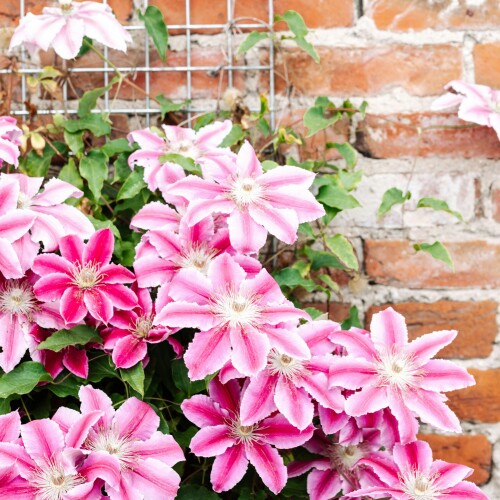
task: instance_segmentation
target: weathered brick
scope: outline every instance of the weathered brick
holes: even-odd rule
[[[455,266],[455,271],[451,270],[443,263],[424,252],[415,252],[410,242],[399,240],[366,240],[365,245],[365,270],[369,277],[376,283],[413,288],[452,287],[472,287],[491,288],[500,287],[500,245],[483,241],[444,242],[450,253]]]
[[[457,415],[462,420],[467,420],[479,422],[496,422],[500,421],[500,368],[486,370],[468,369],[469,373],[476,379],[476,385],[468,388],[447,393],[449,400],[448,405]]]
[[[493,213],[493,217],[496,222],[500,223],[500,182],[498,182],[493,185],[491,198],[492,200]]]
[[[487,127],[475,126],[462,121],[455,114],[435,113],[412,113],[397,115],[367,115],[365,120],[359,126],[357,131],[356,148],[367,156],[375,158],[408,157],[418,156],[427,157],[435,156],[462,157],[477,157],[500,158],[500,142],[495,132]]]
[[[447,462],[465,465],[474,469],[474,473],[466,479],[472,481],[479,485],[486,483],[489,479],[491,474],[492,458],[492,445],[485,436],[480,434],[476,435],[445,436],[433,434],[420,434],[417,438],[427,441],[430,445],[433,451],[433,455],[434,459],[443,460]]]
[[[500,86],[500,43],[475,44],[473,51],[475,78],[476,83],[491,86],[497,88]]]
[[[444,330],[457,330],[458,334],[454,342],[440,351],[437,357],[442,358],[467,358],[486,357],[491,354],[493,346],[498,330],[496,319],[498,305],[495,301],[467,302],[443,301],[430,303],[409,302],[370,307],[367,312],[365,318],[366,327],[369,328],[372,315],[390,306],[406,318],[410,341],[429,332]]]
[[[279,63],[286,64],[289,79],[288,83],[302,93],[314,96],[323,94],[349,97],[374,95],[390,91],[395,88],[402,88],[414,96],[440,95],[445,84],[461,75],[461,55],[459,47],[451,45],[432,45],[416,46],[395,44],[391,45],[387,44],[368,48],[316,47],[321,59],[319,65],[306,53],[297,49],[289,49],[278,56],[276,86],[278,91],[284,91],[286,83],[282,76],[284,72]]]
[[[500,6],[497,0],[486,0],[478,3],[466,2],[455,2],[451,0],[430,1],[426,0],[368,0],[367,14],[373,18],[378,28],[397,31],[422,30],[427,28],[440,29],[480,29],[497,28],[500,24]]]

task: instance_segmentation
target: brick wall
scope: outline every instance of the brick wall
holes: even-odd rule
[[[290,122],[300,116],[318,94],[337,99],[353,96],[355,104],[368,99],[369,105],[367,119],[350,129],[345,123],[328,133],[335,140],[350,139],[360,153],[359,165],[367,174],[357,193],[364,206],[344,213],[331,229],[352,236],[364,274],[343,288],[343,301],[358,306],[367,324],[372,314],[390,303],[407,317],[412,338],[434,330],[453,328],[460,330],[457,342],[442,353],[470,369],[477,381],[476,387],[450,394],[450,404],[463,421],[464,436],[436,436],[424,428],[424,437],[430,441],[438,457],[467,464],[477,469],[473,477],[495,499],[500,493],[500,398],[500,353],[496,340],[498,336],[500,289],[500,143],[492,130],[480,127],[456,129],[460,122],[453,113],[430,113],[430,104],[442,91],[442,86],[455,77],[500,88],[500,2],[492,0],[274,0],[278,13],[291,8],[301,12],[312,29],[311,38],[322,58],[319,66],[297,49],[284,43],[277,60],[276,86],[280,120]],[[463,224],[448,215],[419,209],[410,203],[406,209],[396,208],[380,221],[375,213],[384,191],[393,186],[412,191],[413,199],[428,195],[446,199],[451,208],[464,214]],[[205,30],[193,35],[193,62],[215,65],[224,62],[225,35]],[[219,75],[196,72],[193,76],[194,105],[215,106],[219,92]],[[192,23],[226,22],[226,0],[192,0]],[[455,262],[455,273],[428,256],[414,253],[411,243],[420,241],[433,242],[436,238],[446,243]],[[241,89],[248,104],[257,103],[259,92],[268,90],[268,78],[251,72],[235,74],[235,86]],[[177,99],[185,97],[186,74],[152,76],[152,91]],[[235,16],[267,18],[267,0],[236,0]],[[185,22],[184,0],[151,0],[164,11],[168,24]],[[186,36],[180,31],[171,33],[168,65],[185,64]],[[5,28],[16,24],[18,0],[2,0],[0,8],[0,22]],[[140,39],[127,56],[112,54],[119,64],[140,64],[144,56]],[[131,0],[109,0],[124,23],[135,17]],[[82,75],[75,82],[77,93],[103,82],[101,75]],[[134,105],[140,96],[128,87],[118,95],[117,106]],[[266,62],[268,55],[265,48],[256,48],[238,62]],[[322,136],[308,141],[308,155],[324,155]],[[347,314],[345,305],[330,308],[333,319],[340,319]],[[122,119],[115,126],[123,132],[128,123]],[[90,56],[80,64],[100,64]],[[246,35],[235,35],[235,47]],[[26,1],[39,10],[42,2]],[[282,76],[286,65],[289,89]],[[162,64],[152,53],[152,65]],[[138,126],[141,119],[133,119],[132,126]],[[290,100],[283,94],[293,89]],[[140,74],[135,83],[143,85]]]

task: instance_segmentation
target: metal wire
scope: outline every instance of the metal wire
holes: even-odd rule
[[[104,93],[102,107],[98,112],[144,116],[146,127],[150,125],[151,116],[161,113],[158,104],[151,97],[151,74],[163,73],[168,74],[185,72],[186,78],[185,99],[187,103],[182,111],[186,113],[188,126],[192,125],[193,116],[214,110],[213,100],[207,99],[197,100],[193,88],[193,74],[203,72],[213,76],[227,77],[227,85],[231,88],[234,84],[234,72],[266,72],[269,76],[269,91],[270,123],[274,128],[275,116],[274,62],[274,52],[272,39],[269,43],[269,64],[234,64],[234,29],[248,30],[265,28],[272,32],[274,14],[273,0],[268,0],[269,17],[268,23],[242,22],[235,20],[234,13],[236,0],[227,0],[227,23],[191,24],[191,0],[185,0],[185,24],[168,25],[169,31],[180,30],[185,31],[186,49],[186,65],[150,67],[150,41],[142,24],[125,26],[127,30],[133,32],[144,32],[144,66],[118,66],[118,71],[123,74],[144,75],[144,98],[134,99],[129,108],[121,99],[121,104],[114,106],[116,97],[111,101],[109,89]],[[202,44],[204,39],[193,40],[193,31],[205,30],[212,34],[226,34],[226,45],[225,56],[222,50],[220,64],[212,65],[192,65],[192,49],[194,44]],[[29,115],[26,105],[29,98],[27,84],[27,76],[39,74],[42,68],[31,63],[27,68],[25,48],[21,48],[21,60],[18,68],[14,71],[10,69],[0,69],[0,76],[16,72],[21,78],[21,95],[22,103],[13,103],[11,114],[19,116]],[[41,115],[58,114],[76,114],[77,100],[68,100],[68,85],[66,79],[62,86],[63,104],[40,100],[37,104],[38,108],[37,113]],[[65,68],[66,74],[103,74],[104,86],[109,86],[110,74],[116,72],[105,60],[101,67],[87,67]],[[26,15],[25,0],[19,0],[20,18]],[[144,10],[148,7],[149,0],[142,0],[142,6]],[[104,47],[103,54],[108,59],[108,48]],[[109,0],[101,0],[106,4]],[[55,104],[62,107],[54,107]]]

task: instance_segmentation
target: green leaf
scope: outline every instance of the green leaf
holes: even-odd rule
[[[111,130],[111,124],[108,118],[101,114],[95,113],[87,115],[83,118],[75,120],[68,120],[63,123],[64,129],[70,133],[74,133],[86,130],[90,131],[94,136],[99,137],[110,134]]]
[[[227,136],[223,140],[219,147],[231,147],[239,142],[245,137],[245,133],[240,125],[234,123],[231,130]]]
[[[306,25],[302,16],[297,12],[293,10],[288,10],[282,15],[275,15],[275,22],[284,21],[295,36],[300,37],[305,37],[308,33],[308,29]]]
[[[308,109],[304,115],[303,120],[304,125],[308,129],[306,137],[310,137],[319,131],[324,129],[332,125],[340,119],[342,113],[336,112],[331,116],[325,116],[325,112],[326,108],[323,106],[314,105],[314,106]]]
[[[428,253],[436,259],[441,261],[448,265],[453,271],[454,265],[451,257],[446,247],[441,243],[441,242],[437,241],[431,244],[426,243],[416,244],[412,245],[416,251],[423,251]]]
[[[340,262],[338,258],[330,252],[313,250],[309,247],[305,247],[304,251],[311,263],[311,269],[315,271],[322,268],[328,268],[332,267],[338,269],[345,269],[344,265]]]
[[[72,396],[78,399],[78,393],[81,385],[76,378],[72,376],[68,377],[66,374],[62,374],[60,380],[46,386],[48,390],[49,390],[57,396],[63,398],[68,396]]]
[[[313,45],[304,38],[302,37],[296,37],[294,40],[296,44],[310,56],[316,63],[320,63],[320,57]]]
[[[398,204],[403,204],[412,197],[410,191],[405,194],[399,189],[394,187],[389,189],[384,193],[382,201],[380,205],[377,213],[379,218],[383,217],[387,213],[391,210],[392,207]]]
[[[81,176],[86,179],[90,190],[94,196],[94,200],[98,201],[101,195],[101,191],[104,183],[108,176],[108,158],[102,151],[92,150],[86,156],[81,159],[79,168]]]
[[[28,394],[34,389],[39,382],[48,382],[52,380],[50,376],[45,370],[42,364],[37,362],[28,361],[18,365],[11,371],[0,376],[0,398],[6,398],[14,394],[21,395]]]
[[[298,269],[294,268],[286,268],[281,270],[274,274],[274,278],[280,287],[287,287],[291,289],[301,286],[306,290],[310,292],[316,290],[317,286],[312,280],[304,278]]]
[[[325,238],[326,243],[328,247],[332,252],[348,269],[352,269],[357,271],[359,268],[359,264],[353,248],[351,244],[348,239],[344,236],[340,234],[336,234],[334,237],[330,236]]]
[[[117,139],[106,142],[106,144],[99,149],[103,152],[109,157],[111,157],[123,153],[128,153],[133,152],[134,148],[130,146],[128,141],[124,138]]]
[[[55,154],[54,150],[47,144],[44,149],[41,157],[36,151],[32,150],[25,157],[21,159],[20,168],[26,174],[33,177],[43,177],[47,176],[51,161]]]
[[[275,168],[279,166],[280,165],[276,162],[271,160],[264,160],[261,165],[262,165],[263,170],[266,172]]]
[[[176,103],[170,99],[166,98],[162,95],[158,95],[155,99],[159,102],[160,106],[161,115],[162,121],[168,113],[182,110],[190,101],[185,101],[178,103]]]
[[[344,320],[341,325],[343,331],[344,330],[348,330],[352,327],[363,328],[363,327],[359,318],[359,312],[356,306],[351,306],[349,310],[349,317]]]
[[[338,186],[330,185],[320,187],[318,196],[316,197],[318,201],[329,207],[341,210],[356,208],[361,206],[357,199]]]
[[[57,352],[61,351],[65,347],[77,345],[85,345],[89,343],[102,343],[102,340],[97,331],[89,326],[83,325],[78,325],[69,330],[63,329],[55,332],[49,337],[38,345],[37,349],[41,350],[45,349]]]
[[[93,89],[86,92],[82,96],[79,101],[77,115],[81,118],[88,116],[91,112],[97,105],[97,100],[106,93],[106,91],[110,90],[113,85],[119,81],[119,77],[115,77],[107,86]]]
[[[239,47],[237,52],[237,56],[240,56],[245,53],[254,46],[260,41],[269,38],[269,34],[265,32],[261,32],[253,31],[244,40]]]
[[[342,143],[333,143],[333,147],[340,153],[346,162],[347,168],[352,168],[356,165],[357,161],[357,151],[347,142]]]
[[[140,361],[135,365],[128,369],[120,369],[120,374],[123,381],[127,383],[130,387],[141,395],[141,397],[144,397],[144,386],[145,376],[142,361]]]
[[[189,397],[194,394],[204,391],[206,389],[206,385],[204,380],[197,381],[191,382],[188,376],[188,371],[183,360],[181,359],[177,359],[172,361],[171,365],[172,371],[172,379],[175,385],[181,392]]]
[[[99,382],[105,378],[118,378],[118,372],[111,360],[111,357],[106,355],[100,355],[89,362],[89,372],[88,381],[95,383]]]
[[[310,224],[310,223],[305,222],[307,223],[303,223],[299,224],[298,231],[308,237],[312,239],[316,239],[316,236]]]
[[[84,132],[83,131],[71,133],[64,129],[64,139],[70,150],[78,157],[79,157],[83,154],[84,148],[83,136]]]
[[[160,157],[160,162],[171,162],[179,164],[185,170],[191,173],[201,174],[201,170],[195,163],[193,159],[179,154],[171,153]]]
[[[117,195],[116,201],[126,199],[130,199],[137,195],[140,191],[146,187],[146,184],[144,180],[144,176],[143,169],[135,166],[136,170],[132,171],[121,187]]]
[[[215,492],[211,491],[204,487],[200,485],[192,484],[186,484],[181,486],[176,497],[177,500],[216,500],[221,499]]]
[[[354,171],[349,172],[344,170],[340,170],[337,175],[339,180],[341,184],[347,191],[351,191],[355,189],[361,181],[364,173],[360,170]]]
[[[319,275],[318,277],[321,281],[327,285],[332,291],[336,293],[340,292],[340,288],[338,284],[334,281],[332,279],[329,274]]]
[[[458,211],[454,211],[450,209],[446,201],[438,199],[432,198],[421,198],[417,204],[417,208],[430,208],[437,211],[443,211],[448,213],[452,215],[461,221],[463,221],[463,217]]]
[[[307,307],[303,309],[306,312],[310,315],[313,320],[318,318],[324,314],[324,312],[316,308],[312,307]]]
[[[79,58],[83,56],[90,51],[92,46],[93,46],[93,41],[90,37],[84,36],[82,45],[79,52],[75,58]]]
[[[168,47],[168,32],[166,24],[165,24],[162,12],[156,6],[148,6],[144,13],[138,12],[139,19],[143,21],[149,35],[152,39],[157,50],[163,62],[166,60],[166,54]]]

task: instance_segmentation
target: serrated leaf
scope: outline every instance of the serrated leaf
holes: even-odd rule
[[[421,198],[417,204],[417,208],[430,208],[437,211],[443,211],[448,213],[452,215],[461,221],[463,221],[462,215],[457,211],[450,209],[446,201],[438,199],[432,198]]]
[[[357,161],[357,151],[347,142],[342,143],[333,143],[333,147],[339,152],[344,159],[348,168],[352,168],[356,165]]]
[[[386,214],[391,210],[393,206],[404,203],[412,197],[410,191],[405,194],[399,189],[394,187],[389,189],[384,193],[382,201],[380,205],[377,213],[379,218],[383,217]]]
[[[166,59],[166,54],[168,47],[168,31],[161,11],[156,7],[151,5],[146,8],[145,13],[138,12],[139,19],[143,21],[149,35],[152,39],[159,55],[164,63]]]
[[[219,147],[223,148],[226,147],[231,147],[239,142],[245,137],[245,133],[240,125],[234,123],[231,130],[227,136],[223,140]]]
[[[145,376],[142,361],[140,361],[135,365],[128,369],[120,369],[120,374],[123,381],[130,385],[130,387],[141,395],[141,397],[144,397],[144,386]]]
[[[164,119],[167,113],[174,112],[181,110],[191,101],[185,101],[178,103],[176,103],[170,99],[167,98],[162,95],[159,95],[154,98],[159,102],[160,106],[161,116],[162,120]]]
[[[78,325],[70,329],[63,329],[55,332],[49,337],[37,346],[37,350],[45,350],[45,349],[56,352],[60,351],[65,347],[77,345],[85,345],[89,343],[103,343],[101,338],[96,330],[86,325]]]
[[[146,187],[146,184],[144,180],[144,176],[143,169],[136,167],[135,171],[132,171],[121,187],[117,195],[116,201],[132,198],[137,195],[140,191]]]
[[[89,188],[94,196],[95,201],[99,200],[104,182],[108,176],[108,158],[102,151],[92,150],[85,157],[81,158],[79,170],[81,175],[88,183]]]
[[[47,382],[53,380],[45,370],[42,364],[37,362],[28,361],[18,365],[11,371],[0,376],[0,398],[6,398],[12,395],[22,395],[30,393],[36,386],[41,381]]]
[[[356,208],[361,206],[357,199],[338,186],[330,185],[320,187],[317,199],[318,201],[329,207],[341,210],[347,209]]]
[[[244,40],[239,47],[237,52],[237,56],[240,56],[245,53],[254,46],[260,41],[269,38],[269,34],[265,32],[261,32],[253,31]]]
[[[309,137],[322,130],[334,124],[340,119],[341,115],[339,112],[335,112],[333,116],[325,117],[325,107],[316,105],[308,109],[304,115],[303,120],[304,125],[308,129],[306,137]]]
[[[451,256],[446,248],[441,242],[437,241],[429,245],[428,243],[414,244],[413,246],[416,251],[423,251],[428,253],[436,259],[441,261],[448,265],[453,271],[454,265]]]
[[[326,237],[325,240],[328,247],[332,252],[348,269],[352,269],[357,271],[359,268],[359,264],[352,246],[348,239],[344,236],[340,234],[335,234],[337,235]]]

